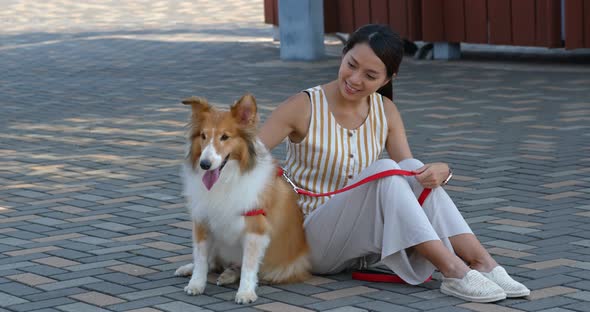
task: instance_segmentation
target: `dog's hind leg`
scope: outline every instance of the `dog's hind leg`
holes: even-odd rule
[[[184,277],[192,275],[193,267],[194,269],[194,264],[192,263],[188,263],[190,264],[186,264],[180,267],[175,271],[174,276],[180,276]]]
[[[240,271],[239,267],[235,266],[229,266],[221,273],[217,279],[217,282],[216,282],[218,286],[226,285],[234,283],[238,281],[240,276]]]

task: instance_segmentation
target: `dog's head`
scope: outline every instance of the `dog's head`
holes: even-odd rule
[[[192,106],[192,114],[190,128],[190,147],[189,160],[195,170],[204,170],[203,181],[208,190],[214,185],[227,162],[234,160],[238,162],[240,170],[244,172],[249,171],[255,164],[256,155],[255,146],[257,121],[257,110],[255,98],[250,94],[245,94],[228,110],[220,110],[209,105],[206,99],[198,97],[193,97],[183,100],[183,104]]]

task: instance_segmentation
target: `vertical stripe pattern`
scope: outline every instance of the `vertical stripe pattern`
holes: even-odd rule
[[[387,136],[387,123],[384,113],[383,103],[381,95],[375,93],[370,96],[370,101],[369,113],[364,123],[356,129],[347,129],[339,125],[329,110],[328,102],[321,87],[318,86],[305,91],[310,95],[311,105],[311,117],[307,135],[303,141],[299,143],[287,142],[287,154],[285,162],[285,168],[290,175],[292,180],[300,187],[316,193],[332,191],[343,187],[348,184],[349,180],[355,177],[365,168],[378,159],[384,149]],[[298,202],[306,215],[328,200],[329,197],[316,198],[300,195]]]

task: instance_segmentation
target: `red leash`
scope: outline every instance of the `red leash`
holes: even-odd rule
[[[386,170],[367,177],[353,184],[334,191],[323,193],[316,193],[305,190],[295,185],[285,172],[283,168],[279,167],[277,169],[277,176],[283,176],[287,182],[291,185],[294,191],[299,194],[314,197],[320,197],[329,196],[341,193],[357,187],[366,183],[386,177],[399,175],[402,176],[414,176],[418,174],[411,171],[396,169]],[[433,189],[425,188],[418,198],[419,205],[422,205],[432,190]],[[253,209],[243,214],[243,216],[247,216],[266,215],[264,209]]]
[[[337,190],[329,192],[323,193],[316,193],[305,190],[295,185],[286,174],[284,170],[279,167],[277,171],[278,175],[282,175],[286,180],[293,188],[296,193],[303,195],[314,197],[318,197],[329,196],[341,193],[357,187],[366,183],[386,177],[399,175],[402,176],[414,176],[419,174],[411,171],[396,169],[386,170],[367,177],[353,184]],[[433,189],[425,188],[418,198],[419,205],[422,205],[425,200],[432,190]]]

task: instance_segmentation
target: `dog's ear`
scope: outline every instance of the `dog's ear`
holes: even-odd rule
[[[242,125],[247,126],[255,125],[257,122],[257,112],[256,101],[253,95],[247,93],[238,100],[231,108],[231,113],[234,118]]]
[[[207,100],[203,98],[194,96],[183,100],[182,99],[182,103],[186,105],[191,105],[192,107],[193,114],[198,115],[199,113],[209,111],[210,106],[209,105]]]

